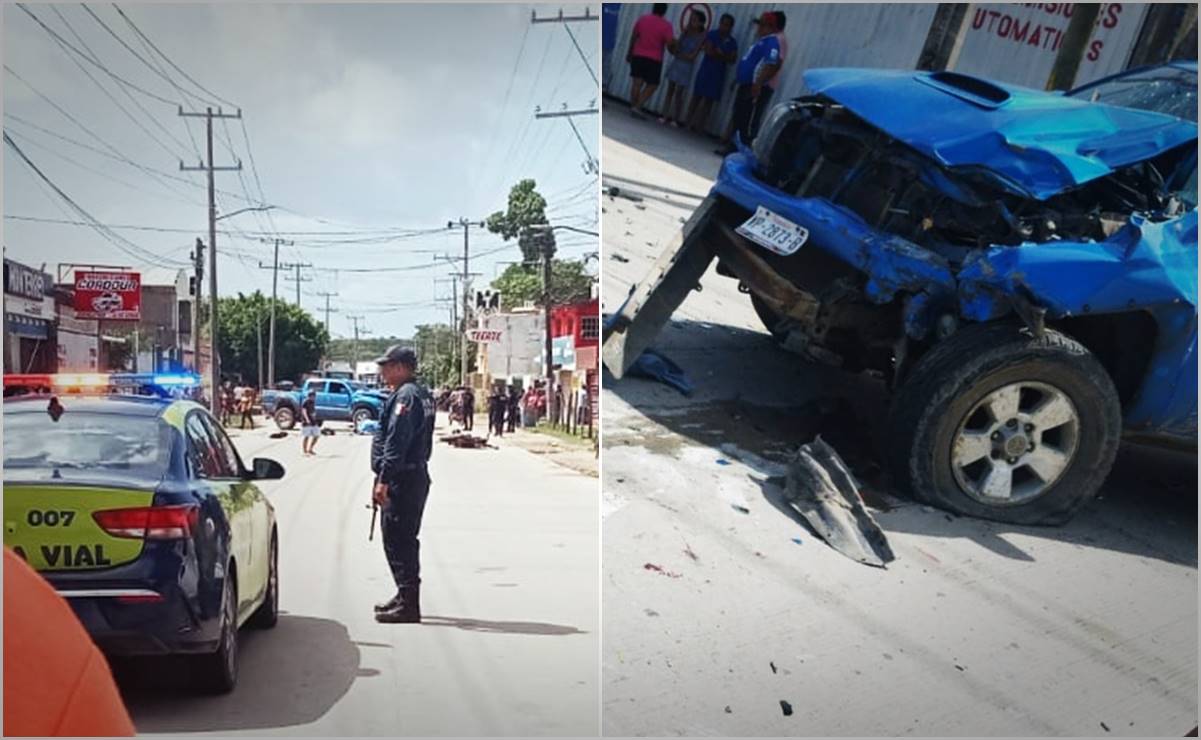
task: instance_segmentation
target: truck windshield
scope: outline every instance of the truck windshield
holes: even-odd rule
[[[119,470],[157,478],[167,473],[174,430],[165,422],[155,416],[124,416],[108,413],[72,412],[69,407],[56,423],[48,413],[9,413],[4,415],[3,460],[5,469],[53,470],[58,469],[91,470]]]
[[[1115,106],[1158,112],[1197,123],[1198,87],[1197,73],[1189,70],[1168,66],[1160,66],[1082,87],[1070,92],[1068,96]]]

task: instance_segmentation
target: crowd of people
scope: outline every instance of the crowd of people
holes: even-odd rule
[[[632,116],[642,119],[647,117],[645,106],[663,81],[665,57],[672,56],[666,68],[667,88],[658,119],[661,124],[703,131],[714,109],[726,93],[726,79],[729,67],[734,65],[734,101],[732,117],[723,137],[722,155],[735,151],[734,134],[745,144],[750,144],[771,101],[787,54],[787,43],[784,33],[786,18],[782,11],[764,12],[755,19],[756,38],[741,57],[734,34],[735,18],[727,13],[722,15],[716,29],[708,30],[709,18],[700,10],[692,10],[682,34],[677,38],[673,26],[665,17],[669,5],[657,3],[634,23],[626,56],[631,75],[630,108]]]
[[[255,429],[253,416],[258,402],[259,392],[257,388],[241,384],[234,386],[231,381],[225,381],[221,388],[221,401],[220,410],[221,422],[223,426],[230,426],[235,418],[239,419],[240,429]]]
[[[541,421],[546,420],[557,425],[568,425],[569,413],[562,386],[558,384],[549,392],[545,380],[536,380],[534,384],[524,390],[517,384],[495,383],[485,400],[489,435],[502,436],[506,433],[512,433],[518,428],[534,427]],[[470,387],[441,387],[435,395],[437,409],[448,413],[450,422],[468,432],[474,429],[474,418],[477,408],[475,393]],[[574,404],[574,423],[581,426],[589,423],[591,410],[586,389],[579,389]]]

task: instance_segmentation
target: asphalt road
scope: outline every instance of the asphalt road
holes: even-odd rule
[[[783,504],[772,479],[786,453],[821,432],[865,480],[875,481],[871,443],[882,395],[872,384],[807,364],[774,346],[735,283],[710,270],[654,344],[684,368],[697,387],[691,399],[649,380],[604,378],[603,517],[603,729],[609,735],[1085,735],[1184,735],[1197,725],[1197,460],[1126,448],[1099,498],[1065,528],[1012,527],[956,517],[900,500],[869,484],[865,497],[898,558],[884,570],[856,564],[823,545]],[[634,122],[623,108],[605,104],[604,182],[642,199],[603,197],[603,311],[614,311],[709,188],[720,164],[712,143],[651,123]]]
[[[231,695],[213,698],[192,696],[170,664],[138,665],[120,684],[139,732],[351,736],[581,735],[598,732],[599,632],[597,481],[515,447],[466,451],[438,444],[431,463],[432,487],[422,531],[424,625],[380,625],[373,620],[372,605],[393,593],[378,533],[369,543],[369,437],[350,435],[346,426],[319,441],[316,458],[302,458],[296,432],[279,441],[268,438],[275,425],[253,432],[233,432],[242,457],[269,456],[287,468],[285,479],[263,485],[277,512],[280,535],[281,617],[275,630],[242,632],[239,685]]]

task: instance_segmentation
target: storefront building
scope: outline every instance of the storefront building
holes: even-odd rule
[[[5,326],[4,349],[4,373],[53,373],[57,371],[58,358],[52,278],[49,274],[6,258],[4,264],[4,310]]]

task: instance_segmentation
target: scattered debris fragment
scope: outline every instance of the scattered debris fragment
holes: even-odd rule
[[[1103,721],[1099,723],[1103,730],[1107,731],[1105,732],[1110,732],[1110,728],[1106,725],[1107,724]]]
[[[321,429],[321,434],[324,436],[333,436],[335,433],[334,429],[328,428]]]
[[[610,186],[606,192],[612,197],[621,197],[634,202],[640,202],[644,199],[642,197],[634,194],[625,192],[616,186]]]
[[[672,578],[680,578],[681,574],[672,572],[665,569],[661,566],[649,562],[644,564],[644,569],[650,571]]]
[[[731,504],[731,507],[735,510],[743,514],[750,514],[750,509],[744,506],[736,504]]]
[[[792,508],[802,515],[817,534],[837,551],[858,562],[879,567],[895,559],[885,535],[864,506],[856,479],[835,450],[818,435],[813,442],[800,446],[789,466],[784,496]]]
[[[791,539],[791,541],[798,545],[802,545],[802,541],[799,537],[795,537]]]
[[[732,710],[730,706],[726,705],[724,708],[724,712],[727,714],[732,714]]]
[[[649,608],[645,608],[644,613],[649,617],[657,617],[661,615],[655,610]]]
[[[614,253],[610,253],[609,258],[615,261],[622,263],[627,263],[630,261],[628,257],[616,252],[612,252]]]
[[[773,674],[777,674],[778,672],[777,668],[773,661],[769,661],[769,665]]]
[[[966,669],[962,666],[958,664],[955,664],[954,667],[961,672],[965,672]]]
[[[647,206],[641,203],[635,203],[635,208],[639,210],[646,210]]]
[[[730,461],[723,458],[718,458],[715,462],[719,465],[726,466],[731,465]]]
[[[652,349],[646,349],[625,374],[655,380],[673,387],[685,396],[690,396],[695,388],[682,369],[675,363],[664,355]]]
[[[792,706],[789,702],[784,700],[780,700],[780,705],[784,716],[790,716],[793,714],[793,710]]]
[[[699,557],[691,548],[686,542],[685,545],[684,554],[694,561],[699,563]]]
[[[275,439],[279,439],[287,437],[287,432],[283,431],[279,431],[270,434],[268,438]]]

